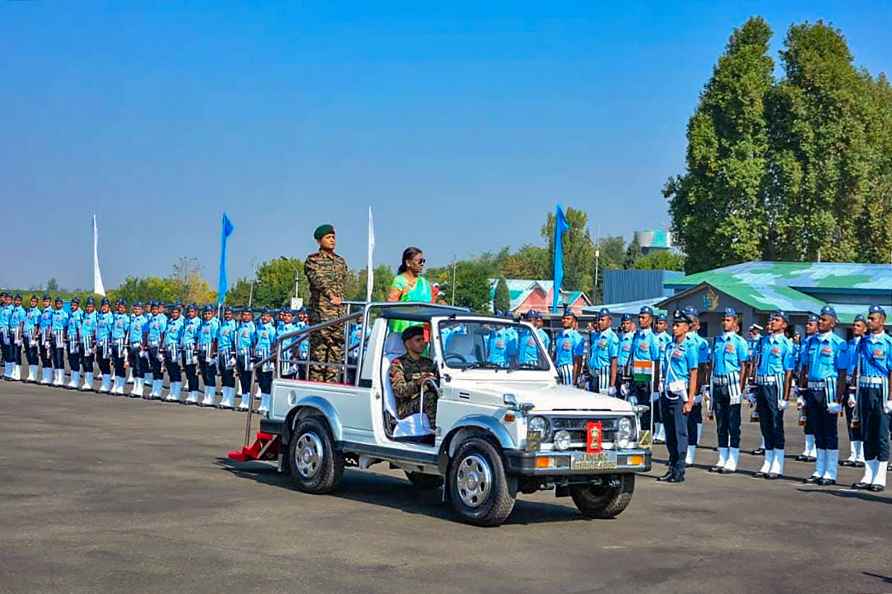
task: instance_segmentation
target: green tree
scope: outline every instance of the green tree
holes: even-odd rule
[[[180,257],[174,265],[172,274],[170,278],[176,288],[176,300],[185,304],[192,303],[201,304],[215,301],[215,293],[201,274],[201,268],[197,258],[189,257]]]
[[[295,295],[295,280],[299,281],[299,296],[306,301],[308,297],[308,288],[303,271],[303,262],[296,258],[291,258],[282,256],[265,262],[260,265],[257,272],[257,280],[254,290],[254,304],[260,307],[278,307],[287,306]]]
[[[643,270],[662,270],[683,271],[685,266],[685,255],[669,250],[658,250],[652,252],[637,259],[633,266],[634,269]]]
[[[227,305],[242,306],[247,306],[251,297],[251,287],[253,280],[246,278],[239,278],[236,282],[227,292],[225,302]]]
[[[642,256],[642,250],[637,238],[634,238],[629,244],[624,254],[623,265],[623,269],[630,269],[635,268],[635,264]]]
[[[381,302],[385,301],[394,277],[394,273],[388,265],[379,265],[374,268],[372,299],[374,301]],[[345,293],[348,300],[357,301],[365,301],[366,297],[367,277],[367,268],[364,268],[351,274],[351,278],[348,289]]]
[[[500,277],[496,285],[493,303],[493,312],[508,312],[510,309],[510,292],[505,277]]]
[[[47,281],[46,288],[47,292],[55,293],[60,290],[58,282],[56,278],[52,277]]]
[[[514,279],[532,279],[536,280],[550,278],[551,274],[550,268],[551,264],[549,251],[544,247],[527,244],[521,247],[517,252],[508,254],[501,260],[499,268],[503,276]]]
[[[772,32],[763,18],[754,16],[733,33],[700,97],[698,107],[688,123],[687,136],[686,173],[668,181],[662,193],[670,201],[670,212],[676,244],[687,254],[686,265],[689,273],[759,258],[761,254],[766,213],[761,203],[767,168],[768,134],[764,100],[773,83],[773,62],[768,54]]]
[[[587,293],[591,293],[594,269],[594,245],[588,229],[588,218],[585,212],[568,207],[565,212],[569,228],[564,237],[562,245],[563,249],[564,277],[562,290],[579,290]],[[540,231],[540,235],[548,242],[547,253],[549,255],[547,279],[553,279],[553,272],[550,257],[554,249],[554,213],[549,213],[545,222]]]

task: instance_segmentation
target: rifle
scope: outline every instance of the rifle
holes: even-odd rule
[[[850,425],[851,430],[858,430],[861,425],[860,415],[859,411],[860,407],[860,389],[861,353],[863,343],[865,337],[861,336],[858,341],[858,345],[855,350],[856,364],[854,382],[854,402]]]

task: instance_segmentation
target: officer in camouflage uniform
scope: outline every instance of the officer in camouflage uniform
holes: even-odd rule
[[[327,224],[317,228],[313,234],[319,245],[319,251],[308,256],[303,267],[309,283],[309,297],[310,323],[314,325],[326,321],[335,319],[344,315],[343,297],[348,270],[346,260],[335,253],[336,240],[334,227]],[[310,337],[310,361],[319,363],[344,364],[344,325],[334,325],[312,333]],[[338,382],[339,368],[320,365],[310,365],[309,380],[333,383]]]
[[[402,419],[419,412],[419,399],[423,383],[429,379],[438,380],[437,370],[432,360],[422,355],[427,347],[422,326],[412,326],[401,332],[406,349],[406,354],[393,360],[389,371],[393,394],[397,402],[397,414]],[[437,393],[428,386],[424,386],[423,411],[427,416],[432,427],[436,427]],[[396,423],[396,419],[387,418],[392,428]]]

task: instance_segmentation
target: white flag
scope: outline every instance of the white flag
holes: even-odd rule
[[[373,281],[374,274],[373,267],[373,256],[375,241],[373,222],[373,218],[371,206],[369,206],[368,215],[368,250],[367,273],[367,285],[366,302],[368,303],[372,301]]]
[[[98,230],[97,225],[96,216],[94,213],[93,218],[93,257],[94,279],[94,293],[105,297],[106,294],[102,280],[99,266],[98,249]]]

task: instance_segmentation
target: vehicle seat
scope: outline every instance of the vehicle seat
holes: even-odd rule
[[[461,355],[468,362],[473,362],[480,359],[476,351],[474,343],[475,336],[467,334],[456,334],[450,337],[447,354],[454,354]]]
[[[393,393],[389,372],[392,361],[397,358],[406,354],[405,346],[400,335],[395,333],[388,336],[384,345],[384,353],[382,359],[382,384],[384,395],[385,429],[389,437],[395,441],[428,442],[434,434],[427,416],[422,412],[416,413],[402,419],[398,416],[396,399]],[[396,422],[391,432],[387,414]]]

